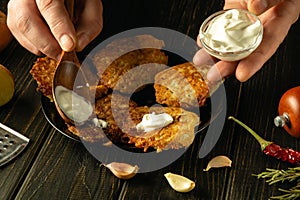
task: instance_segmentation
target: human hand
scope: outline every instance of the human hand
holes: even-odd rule
[[[76,49],[76,51],[80,51],[101,32],[103,24],[102,12],[103,10],[101,0],[85,0],[82,11],[75,30],[74,26],[64,5],[64,0],[58,0],[48,1],[42,0],[10,0],[8,4],[7,21],[8,26],[14,36],[20,44],[33,53],[37,55],[44,54],[52,58],[57,59],[59,58],[62,50],[69,51]]]
[[[220,61],[214,59],[215,63],[207,75],[207,79],[211,81],[215,81],[228,76],[234,73],[237,79],[242,82],[246,81],[258,71],[261,69],[264,64],[275,52],[286,36],[292,24],[298,20],[300,9],[300,0],[243,0],[245,1],[237,0],[225,0],[224,9],[237,8],[246,9],[258,15],[264,27],[264,32],[263,39],[259,47],[251,54],[247,57],[239,61],[234,62]],[[193,62],[197,65],[201,65],[208,61],[210,56],[202,48],[194,55]],[[199,40],[199,35],[197,41],[198,45],[201,46]]]

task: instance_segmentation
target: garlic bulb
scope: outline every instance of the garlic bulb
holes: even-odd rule
[[[168,182],[173,189],[179,192],[188,192],[195,188],[195,182],[194,182],[187,178],[183,176],[171,173],[167,173],[163,176],[165,176]]]
[[[212,160],[210,160],[205,170],[203,171],[207,171],[212,168],[228,167],[231,167],[232,161],[227,157],[222,155],[214,157]]]
[[[112,162],[112,163],[105,165],[104,166],[108,168],[115,176],[121,179],[129,179],[135,176],[139,169],[137,165],[133,166],[129,164],[125,163]]]

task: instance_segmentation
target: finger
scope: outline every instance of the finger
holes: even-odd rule
[[[61,48],[65,51],[70,51],[74,49],[76,45],[77,41],[77,39],[74,26],[66,9],[64,5],[64,1],[62,0],[37,0],[37,6],[48,25],[53,35],[58,42]]]
[[[200,34],[198,34],[196,41],[198,46],[201,47],[202,47],[202,45],[200,41]]]
[[[216,63],[217,61],[217,59],[209,55],[204,49],[199,49],[201,50],[197,51],[193,58],[193,62],[194,64],[199,66],[205,64],[210,64],[212,65]]]
[[[43,54],[43,53],[26,38],[22,36],[21,36],[19,37],[18,37],[17,41],[24,47],[29,51],[34,54],[39,56]]]
[[[52,35],[49,29],[41,17],[38,13],[39,13],[38,9],[36,5],[33,1],[23,0],[18,0],[14,1],[10,1],[8,4],[8,15],[7,22],[8,26],[12,33],[15,37],[20,43],[22,45],[30,51],[36,54],[40,54],[41,52],[51,57],[55,58],[59,57],[60,51],[61,51],[59,46],[55,39]]]
[[[291,0],[282,2],[268,10],[263,14],[259,17],[264,25],[264,34],[262,42],[258,48],[250,55],[246,58],[241,61],[240,62],[236,70],[236,78],[242,82],[246,81],[258,71],[263,65],[275,52],[286,36],[291,25],[298,19],[299,15],[300,5],[300,1],[296,0]]]
[[[227,9],[236,8],[246,9],[247,7],[246,0],[225,0],[225,3],[223,9]]]
[[[274,6],[284,0],[245,0],[247,5],[247,7],[249,11],[255,13],[253,14],[259,15],[270,8]]]
[[[102,5],[101,0],[87,0],[78,23],[77,32],[78,42],[76,48],[77,51],[80,51],[84,49],[101,31],[103,27],[103,18],[102,13],[103,15],[103,9]]]
[[[236,71],[236,67],[238,63],[239,62],[232,62],[220,61],[214,65],[209,71],[207,75],[207,80],[211,82],[215,82],[219,81],[223,78],[227,77],[234,73],[235,69]]]

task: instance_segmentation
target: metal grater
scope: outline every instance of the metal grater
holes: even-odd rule
[[[1,166],[12,160],[14,158],[21,152],[22,152],[27,145],[29,141],[29,139],[12,129],[0,123],[0,166]]]

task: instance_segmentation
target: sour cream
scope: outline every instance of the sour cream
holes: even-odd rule
[[[166,113],[158,114],[152,113],[150,114],[145,114],[142,119],[142,121],[138,124],[136,125],[136,129],[139,131],[149,132],[154,130],[162,128],[172,123],[173,121],[173,117]]]
[[[91,115],[93,111],[93,108],[90,102],[87,101],[84,97],[80,96],[71,90],[68,89],[62,86],[57,86],[55,89],[55,94],[56,100],[59,106],[66,116],[75,122],[80,123],[81,123],[87,120]]]
[[[262,25],[258,17],[248,11],[236,9],[230,9],[232,10],[222,11],[216,13],[207,19],[202,25],[200,29],[200,40],[204,47],[208,47],[216,52],[225,53],[232,53],[244,51],[249,49],[249,54],[260,44],[262,37]],[[240,55],[234,55],[238,57]]]
[[[108,124],[107,122],[101,119],[95,118],[93,118],[93,122],[96,127],[103,128],[107,128]]]

